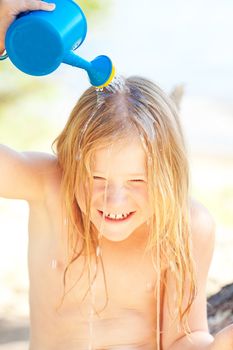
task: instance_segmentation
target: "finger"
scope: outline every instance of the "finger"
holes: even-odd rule
[[[56,5],[53,3],[48,3],[44,1],[30,0],[26,0],[24,4],[24,8],[21,8],[21,10],[14,13],[14,10],[10,15],[3,17],[5,18],[1,18],[0,25],[0,54],[4,53],[5,47],[5,38],[6,32],[11,23],[13,22],[16,16],[19,12],[23,12],[28,10],[32,11],[37,10],[52,11],[55,9]]]
[[[1,20],[0,25],[0,54],[4,54],[3,53],[5,49],[5,38],[6,32],[11,23],[14,21],[14,17],[13,16],[11,17],[7,17]]]
[[[55,3],[48,3],[44,1],[30,0],[26,0],[25,3],[25,9],[28,10],[32,11],[37,10],[52,11],[54,10],[56,6]]]

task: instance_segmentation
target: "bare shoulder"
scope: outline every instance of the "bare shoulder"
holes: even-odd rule
[[[202,203],[198,201],[191,197],[190,202],[190,208],[191,230],[191,236],[194,248],[196,252],[200,252],[207,247],[212,251],[214,245],[215,239],[215,234],[216,224],[214,218],[210,212]]]
[[[46,178],[51,176],[53,177],[60,176],[60,169],[57,158],[55,155],[47,153],[41,152],[22,152],[29,166]]]
[[[61,177],[61,169],[59,165],[58,160],[56,156],[52,154],[40,152],[24,152],[25,157],[28,159],[28,162],[33,169],[34,174],[38,174],[38,175],[41,179],[41,183],[46,192],[50,192],[56,189],[60,185]]]
[[[41,152],[18,152],[4,145],[0,145],[0,196],[5,198],[22,199],[29,201],[42,201],[44,196],[48,183],[55,183],[59,181],[61,174],[56,156]]]

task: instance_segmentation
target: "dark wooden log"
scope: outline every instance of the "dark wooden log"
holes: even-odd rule
[[[233,322],[233,283],[225,286],[217,293],[209,297],[207,301],[207,309],[209,329],[210,333],[214,335],[219,331]]]

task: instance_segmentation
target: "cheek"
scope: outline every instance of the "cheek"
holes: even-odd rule
[[[100,193],[98,194],[104,193],[106,185],[103,183],[94,183],[93,188],[93,195],[96,194],[97,194]]]
[[[86,213],[86,201],[88,200],[87,196],[89,192],[91,197],[90,199],[91,201],[91,205],[93,205],[93,202],[96,200],[94,199],[98,199],[101,194],[102,193],[104,197],[105,186],[103,185],[95,185],[94,183],[93,188],[91,193],[91,190],[87,184],[85,185],[86,184],[82,185],[79,185],[75,193],[76,200],[82,212]]]
[[[142,187],[143,188],[135,188],[131,190],[131,192],[132,196],[139,201],[143,201],[144,203],[145,205],[145,203],[148,199],[148,194],[147,189]]]
[[[103,200],[104,199],[105,187],[106,186],[99,184],[101,185],[97,184],[99,185],[94,184],[92,193],[91,204],[96,204],[95,201]]]
[[[137,202],[142,210],[145,214],[146,216],[150,216],[153,215],[153,209],[150,204],[149,197],[148,188],[147,186],[143,186],[134,190],[134,197]]]
[[[86,192],[84,187],[82,186],[78,186],[80,187],[76,190],[75,194],[76,200],[82,212],[86,213]]]

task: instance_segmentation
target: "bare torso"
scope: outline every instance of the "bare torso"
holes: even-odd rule
[[[59,195],[59,172],[55,170],[48,183],[44,202],[30,204],[29,236],[29,263],[31,323],[30,350],[101,350],[105,349],[112,350],[156,350],[155,332],[156,328],[156,302],[154,297],[155,273],[150,256],[143,254],[146,241],[146,229],[145,236],[141,234],[137,237],[130,237],[124,242],[111,242],[106,240],[102,240],[102,255],[106,277],[108,297],[108,303],[105,309],[98,315],[92,313],[91,300],[95,305],[97,311],[104,307],[106,299],[105,288],[102,269],[99,269],[92,293],[88,293],[83,302],[82,300],[88,288],[87,270],[72,290],[66,295],[63,305],[57,309],[63,294],[63,274],[66,264],[66,226],[61,214],[61,201]],[[76,260],[67,276],[67,290],[75,284],[83,268],[83,257]]]

